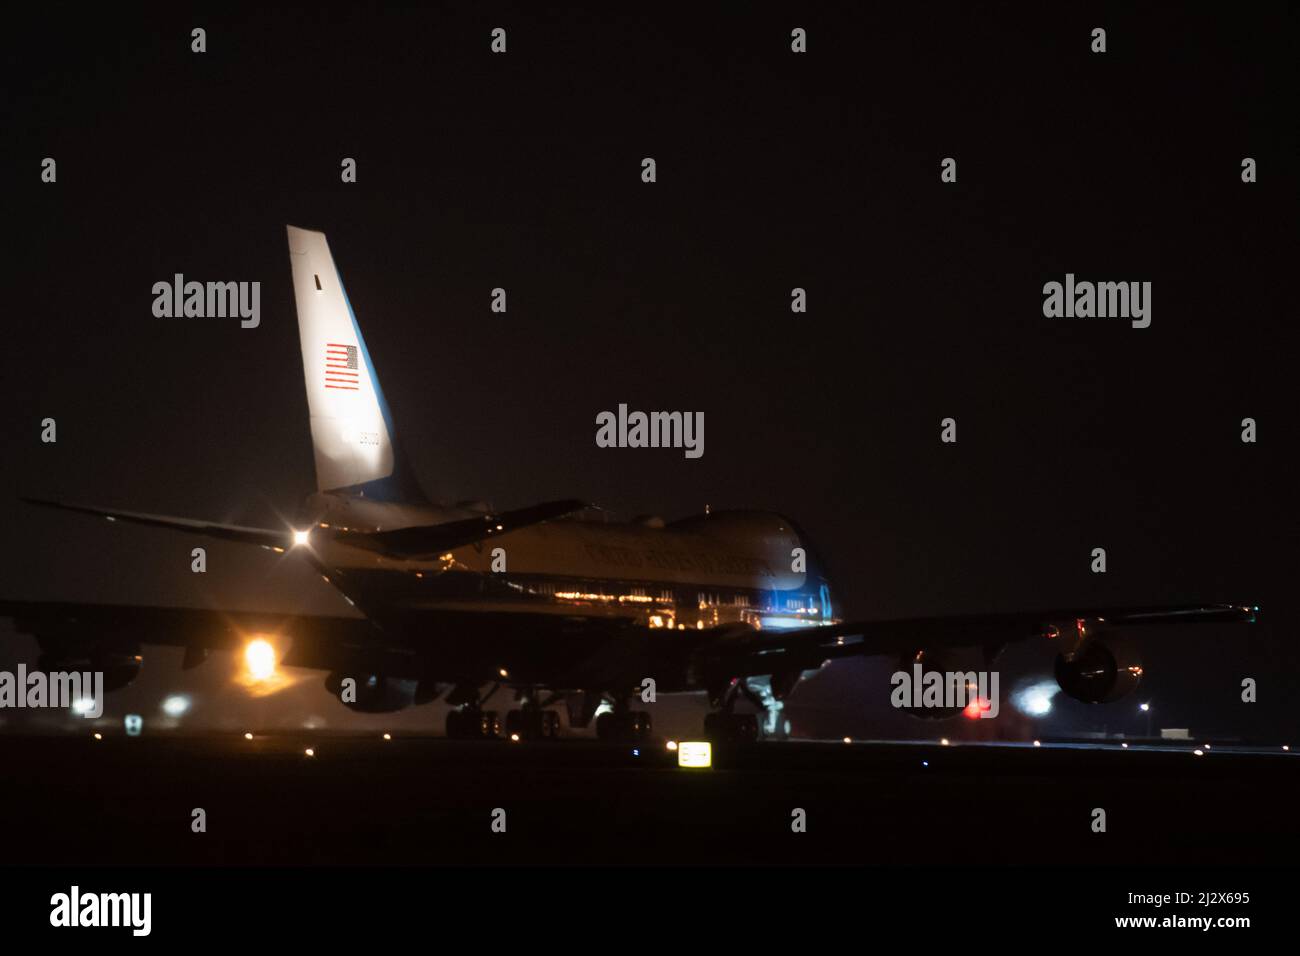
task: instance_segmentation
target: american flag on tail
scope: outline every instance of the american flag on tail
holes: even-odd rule
[[[337,343],[327,343],[325,361],[325,387],[344,390],[359,390],[359,377],[358,350],[356,346]]]

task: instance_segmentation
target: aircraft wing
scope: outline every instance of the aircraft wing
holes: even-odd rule
[[[88,603],[0,600],[0,617],[13,618],[15,631],[36,636],[45,651],[57,654],[59,647],[73,648],[98,645],[126,647],[141,644],[184,647],[196,654],[187,653],[186,667],[203,660],[203,650],[239,650],[253,637],[278,638],[289,650],[282,662],[287,665],[322,668],[347,665],[356,655],[364,653],[369,659],[384,652],[386,645],[381,631],[365,618],[296,615],[280,613]]]
[[[437,668],[452,680],[463,672],[454,647],[445,655],[445,641],[411,642],[411,635],[400,620],[156,606],[0,599],[0,618],[12,618],[15,631],[36,637],[43,655],[80,658],[97,652],[139,654],[144,644],[185,648],[184,670],[203,662],[211,651],[242,651],[254,637],[269,640],[280,653],[280,665],[421,680]],[[628,621],[591,619],[586,625],[559,616],[422,608],[418,615],[420,634],[511,635],[519,639],[557,634],[571,636],[588,626],[597,631],[627,633]],[[482,682],[491,681],[494,669],[483,674]]]
[[[982,648],[990,659],[1007,644],[1035,637],[1054,638],[1084,631],[1142,626],[1214,623],[1255,623],[1259,613],[1258,606],[1224,604],[1108,609],[1062,609],[1033,612],[847,622],[789,629],[763,629],[732,632],[710,639],[696,649],[695,659],[703,669],[734,677],[753,676],[818,668],[825,661],[852,656],[909,655],[921,650],[937,651],[947,648]]]

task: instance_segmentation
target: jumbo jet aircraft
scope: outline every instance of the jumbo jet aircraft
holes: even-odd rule
[[[183,645],[185,669],[199,665],[213,649],[277,648],[283,665],[327,670],[325,685],[360,712],[385,712],[445,697],[448,736],[490,738],[502,732],[497,714],[483,706],[502,687],[515,695],[505,731],[529,738],[556,736],[563,702],[573,728],[595,727],[602,739],[637,739],[650,733],[650,716],[631,707],[649,677],[657,693],[704,692],[712,705],[704,731],[716,739],[748,740],[761,734],[757,715],[735,711],[740,697],[764,711],[764,736],[787,730],[782,704],[801,679],[832,660],[852,655],[888,655],[909,668],[918,660],[930,671],[965,653],[991,662],[1008,642],[1039,637],[1060,645],[1055,674],[1065,694],[1095,704],[1115,700],[1136,688],[1143,668],[1125,633],[1140,625],[1254,620],[1259,608],[1240,605],[1060,610],[953,617],[848,622],[837,616],[833,587],[812,543],[792,520],[774,512],[715,510],[669,523],[649,517],[622,524],[592,519],[582,500],[563,500],[499,512],[477,505],[442,506],[424,497],[395,441],[394,422],[323,232],[287,229],[318,492],[308,497],[299,527],[257,528],[46,501],[34,503],[290,553],[309,563],[364,616],[330,617],[165,607],[5,601],[0,610],[39,642],[43,670],[102,670],[109,689],[129,683],[140,670],[142,645]],[[950,716],[952,711],[920,710],[917,716]]]

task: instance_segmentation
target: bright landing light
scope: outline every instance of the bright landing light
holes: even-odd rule
[[[295,547],[305,546],[309,543],[310,535],[310,529],[306,530],[293,530],[293,543]]]
[[[275,673],[276,667],[276,654],[272,645],[264,639],[255,639],[246,646],[244,656],[249,675],[255,680],[261,681],[270,679]]]

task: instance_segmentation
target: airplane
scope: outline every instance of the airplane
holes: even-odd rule
[[[103,670],[107,690],[125,686],[141,671],[143,645],[183,646],[185,670],[200,665],[212,650],[245,650],[257,641],[274,647],[282,665],[326,671],[325,686],[357,712],[388,712],[442,698],[450,706],[445,733],[464,740],[499,737],[500,715],[485,706],[502,687],[515,695],[504,732],[523,739],[555,738],[561,730],[557,705],[564,704],[572,728],[595,727],[598,738],[621,741],[646,739],[653,727],[649,712],[633,708],[645,693],[706,693],[711,707],[703,730],[711,739],[746,742],[789,732],[782,708],[797,685],[834,659],[879,654],[943,671],[942,661],[977,654],[990,663],[1010,642],[1040,638],[1057,643],[1056,679],[1067,696],[1091,703],[1113,702],[1136,689],[1144,670],[1127,632],[1140,626],[1256,621],[1259,607],[1233,604],[1058,610],[849,622],[838,615],[833,584],[814,544],[792,519],[766,510],[711,510],[668,523],[655,516],[615,523],[577,498],[496,511],[478,503],[438,504],[425,497],[402,451],[377,373],[323,232],[286,227],[318,489],[304,502],[302,522],[278,528],[251,527],[38,499],[34,504],[264,548],[306,560],[362,617],[60,602],[0,601],[0,613],[38,640],[43,670]],[[764,718],[735,709],[741,699],[754,704]],[[925,709],[915,716],[947,717],[952,710]]]

